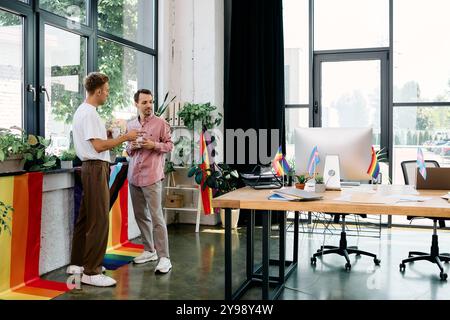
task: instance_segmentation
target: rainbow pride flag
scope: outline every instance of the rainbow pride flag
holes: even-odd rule
[[[380,173],[380,168],[377,154],[373,146],[372,147],[372,159],[369,167],[367,173],[368,174],[374,179],[378,179],[379,171]]]
[[[210,164],[207,145],[206,142],[204,129],[200,136],[200,156],[201,162],[200,167],[205,173],[207,169],[210,169]],[[215,214],[212,207],[212,191],[210,187],[206,186],[205,188],[201,187],[201,194],[203,207],[205,215]],[[200,185],[203,186],[206,184],[206,176],[204,176]],[[207,176],[211,173],[207,172]]]
[[[15,209],[10,215],[11,219],[10,224],[11,234],[4,230],[0,235],[0,299],[9,300],[50,300],[70,290],[65,283],[43,280],[39,277],[39,259],[40,255],[42,203],[43,173],[39,172],[12,176],[0,177],[0,200],[6,204],[11,206]]]

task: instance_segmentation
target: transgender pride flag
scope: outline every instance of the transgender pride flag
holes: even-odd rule
[[[419,169],[420,174],[421,174],[424,179],[425,181],[427,176],[425,162],[422,150],[419,146],[417,153],[417,165]]]
[[[315,146],[312,151],[308,162],[308,172],[310,176],[313,176],[315,173],[317,164],[320,162],[319,154],[318,151],[317,146]]]

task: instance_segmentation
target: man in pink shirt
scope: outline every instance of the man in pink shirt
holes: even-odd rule
[[[155,261],[159,258],[159,262],[154,273],[167,273],[173,268],[170,261],[167,228],[162,209],[162,181],[164,177],[164,155],[172,150],[173,146],[171,139],[170,126],[166,121],[154,115],[153,110],[154,104],[152,91],[141,88],[134,96],[135,104],[138,110],[138,118],[128,121],[127,130],[138,130],[144,134],[134,142],[127,143],[127,152],[130,157],[128,176],[133,207],[136,221],[140,230],[144,246],[144,252],[134,259],[134,263],[145,263],[149,261]]]

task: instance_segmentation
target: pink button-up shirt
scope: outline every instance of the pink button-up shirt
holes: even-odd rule
[[[128,143],[126,150],[130,158],[128,173],[128,181],[133,185],[139,187],[149,186],[164,179],[164,155],[173,149],[173,144],[171,140],[171,133],[169,124],[164,120],[153,115],[141,121],[137,118],[129,121],[127,125],[127,131],[136,130],[143,131],[144,133],[143,137],[153,141],[156,145],[153,150],[141,149],[131,150],[131,142]]]

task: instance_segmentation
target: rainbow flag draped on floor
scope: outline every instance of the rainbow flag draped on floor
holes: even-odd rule
[[[208,150],[205,137],[205,130],[202,130],[200,137],[200,162],[201,160],[200,167],[203,172],[207,172],[203,177],[201,182],[201,186],[206,185],[206,175],[209,175],[210,173],[205,170],[210,169],[210,164]],[[201,187],[201,195],[204,213],[205,215],[209,215],[214,213],[212,206],[212,191],[210,187],[206,186],[206,188]]]
[[[40,256],[42,204],[43,174],[39,173],[31,173],[13,176],[0,177],[0,200],[7,205],[11,206],[15,209],[10,215],[11,219],[8,223],[11,230],[11,234],[7,231],[2,231],[0,235],[0,299],[13,300],[50,300],[70,290],[65,283],[43,280],[39,277],[39,260]]]
[[[372,147],[372,157],[370,165],[367,172],[373,179],[378,179],[379,171],[380,173],[380,168],[378,160],[378,156],[373,146]]]
[[[274,169],[277,176],[283,176],[287,174],[290,170],[289,164],[287,162],[282,152],[282,148],[283,147],[279,146],[278,150],[272,162],[272,166]]]

